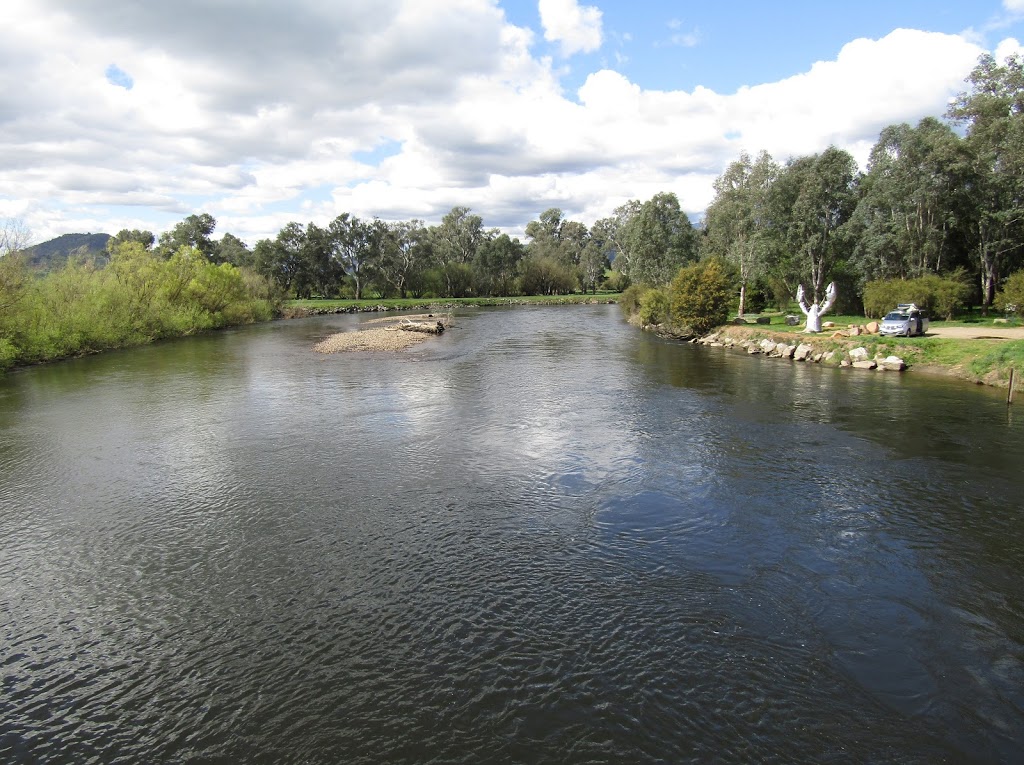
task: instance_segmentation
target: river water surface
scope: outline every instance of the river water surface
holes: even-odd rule
[[[1020,761],[1024,728],[1024,412],[1008,410],[1001,393],[919,376],[830,369],[663,341],[627,326],[613,306],[476,310],[459,316],[452,331],[400,355],[317,355],[310,347],[327,333],[358,327],[365,317],[324,317],[268,324],[16,372],[0,382],[0,761],[25,763],[456,762],[988,763]]]

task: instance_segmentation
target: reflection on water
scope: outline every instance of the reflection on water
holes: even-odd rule
[[[1014,760],[1024,735],[1021,478],[1024,438],[997,393],[914,376],[833,370],[662,341],[625,326],[612,306],[467,311],[454,330],[404,354],[320,356],[309,349],[319,337],[362,322],[358,316],[276,323],[19,372],[0,382],[0,753],[4,761],[585,762],[993,762]]]

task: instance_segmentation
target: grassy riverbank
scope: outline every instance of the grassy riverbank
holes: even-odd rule
[[[719,329],[721,333],[734,338],[759,340],[765,338],[780,342],[811,344],[818,351],[842,351],[864,346],[870,357],[895,355],[903,359],[911,370],[946,375],[971,382],[999,387],[1007,387],[1011,368],[1015,369],[1018,382],[1024,370],[1024,338],[1018,339],[980,337],[972,338],[942,337],[943,329],[960,327],[981,328],[978,322],[933,322],[930,335],[913,338],[896,338],[869,335],[835,338],[831,333],[856,325],[863,325],[868,321],[861,317],[830,317],[836,326],[816,335],[802,333],[802,326],[787,326],[783,316],[777,316],[767,325],[731,325]],[[989,319],[988,326],[1006,326],[994,325]]]

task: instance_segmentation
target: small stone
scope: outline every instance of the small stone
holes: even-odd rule
[[[875,361],[871,359],[866,360],[856,361],[852,363],[853,368],[864,369],[874,369],[878,366]]]

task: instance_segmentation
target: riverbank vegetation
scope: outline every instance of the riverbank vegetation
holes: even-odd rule
[[[727,267],[737,316],[766,309],[793,310],[793,297],[801,283],[815,303],[824,296],[826,283],[834,281],[838,289],[837,311],[879,318],[898,303],[915,302],[939,318],[952,318],[975,306],[983,313],[1012,316],[1024,308],[1024,118],[1024,60],[1015,55],[1001,64],[984,55],[968,79],[969,89],[952,101],[944,119],[929,116],[915,125],[890,125],[881,131],[864,172],[859,172],[850,153],[834,147],[780,164],[764,151],[754,158],[744,152],[714,182],[715,197],[707,210],[690,259],[716,259]],[[644,325],[664,302],[655,291],[668,291],[671,279],[637,271],[634,257],[638,251],[620,245],[613,263],[635,284],[642,284],[642,298],[629,301],[628,312]],[[621,220],[629,230],[629,209],[621,208]],[[670,311],[663,317],[671,324],[682,320]],[[675,262],[675,272],[690,262]]]
[[[267,320],[280,308],[281,296],[276,287],[261,276],[226,263],[212,263],[199,249],[183,244],[167,258],[126,237],[112,242],[104,262],[73,260],[43,275],[30,270],[25,256],[12,253],[0,258],[0,371],[14,365],[29,364],[151,342],[161,338],[181,336],[225,326]]]

